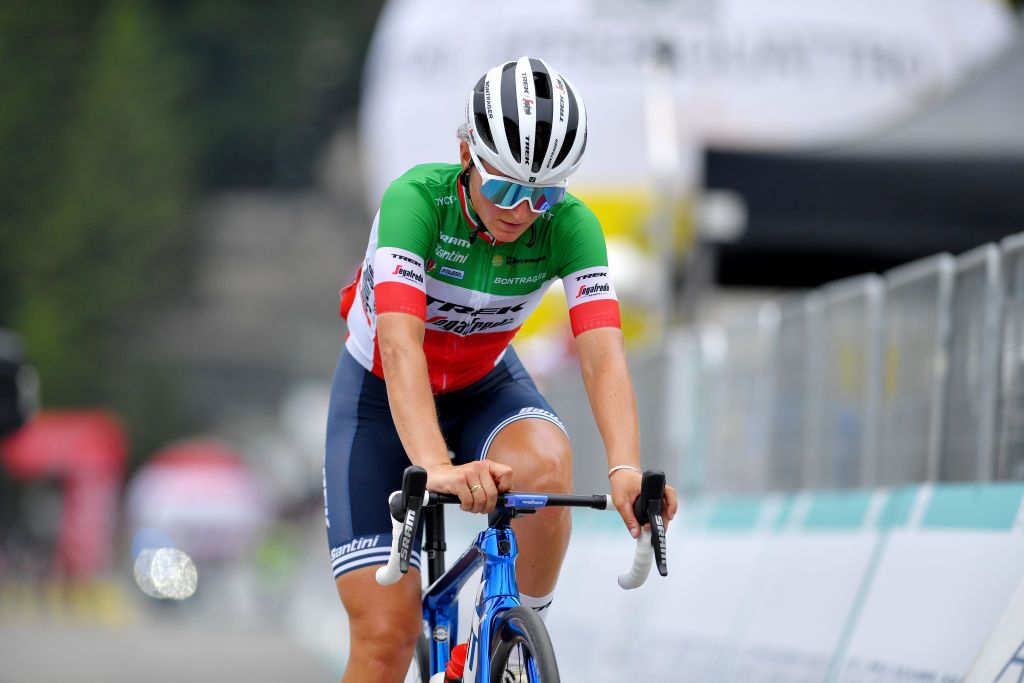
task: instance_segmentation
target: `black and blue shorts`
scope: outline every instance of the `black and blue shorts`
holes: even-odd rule
[[[400,487],[403,472],[410,462],[402,446],[392,419],[384,381],[361,366],[343,349],[334,375],[328,419],[323,481],[328,540],[334,578],[358,568],[386,563],[390,552],[391,526],[387,503],[389,494]],[[434,397],[442,433],[457,465],[485,458],[491,443],[502,428],[518,420],[532,418],[548,420],[564,431],[564,426],[540,392],[510,346],[504,356],[490,373],[470,386]],[[418,547],[412,558],[412,566],[419,567]]]

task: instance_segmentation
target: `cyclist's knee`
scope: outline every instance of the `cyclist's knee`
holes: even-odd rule
[[[523,461],[525,468],[529,473],[531,482],[523,482],[530,487],[542,492],[565,493],[571,492],[572,480],[572,464],[571,453],[566,445],[548,444],[530,449]]]

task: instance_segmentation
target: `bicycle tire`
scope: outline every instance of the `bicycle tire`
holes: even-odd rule
[[[490,683],[503,683],[508,680],[504,677],[509,658],[514,650],[518,648],[522,656],[522,663],[530,673],[528,680],[532,683],[559,683],[560,680],[553,647],[545,625],[535,611],[528,607],[518,606],[499,616],[492,639],[490,662]]]

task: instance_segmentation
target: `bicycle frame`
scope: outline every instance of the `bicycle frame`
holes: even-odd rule
[[[504,612],[521,604],[515,574],[515,561],[518,555],[518,545],[510,524],[512,513],[505,508],[492,517],[490,526],[479,534],[448,571],[444,571],[444,537],[443,506],[429,507],[425,515],[426,539],[423,547],[427,552],[429,586],[423,595],[423,616],[430,645],[431,674],[445,670],[450,656],[449,639],[458,637],[458,593],[479,567],[483,566],[482,578],[475,605],[466,661],[465,678],[480,681],[490,680],[489,658],[484,656],[490,645],[494,622]]]
[[[426,551],[429,586],[423,593],[423,617],[429,648],[431,675],[445,670],[450,658],[451,639],[458,636],[458,594],[469,578],[482,566],[482,578],[475,605],[464,674],[466,681],[487,681],[490,677],[489,652],[496,622],[505,612],[521,605],[515,574],[518,545],[510,523],[514,518],[550,506],[591,508],[601,510],[615,509],[608,494],[582,495],[511,492],[499,495],[498,504],[490,514],[488,526],[446,572],[443,504],[460,504],[457,496],[426,491],[427,473],[422,467],[409,466],[403,475],[402,489],[391,494],[388,501],[392,524],[392,543],[388,562],[376,570],[375,579],[381,585],[393,585],[409,570],[412,549],[420,521],[426,519],[426,537],[422,549]],[[626,590],[635,589],[644,583],[655,560],[662,577],[667,575],[664,539],[664,524],[661,514],[665,485],[664,473],[649,471],[644,473],[640,492],[633,504],[634,513],[641,524],[650,524],[638,535],[632,569],[618,577],[619,586]],[[527,663],[530,681],[536,680],[537,671]]]

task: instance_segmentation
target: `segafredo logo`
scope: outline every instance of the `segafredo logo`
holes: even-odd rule
[[[422,284],[425,282],[423,275],[413,270],[405,268],[401,264],[397,264],[392,274],[402,277],[408,280],[412,280]]]
[[[611,291],[610,285],[604,284],[596,284],[594,285],[581,285],[575,298],[581,298],[587,296],[591,296],[602,293],[607,293]]]
[[[425,320],[427,324],[444,331],[454,333],[463,336],[509,325],[514,323],[516,319],[511,317],[495,321],[473,318],[469,320],[457,319],[451,319],[445,316],[435,316]]]

